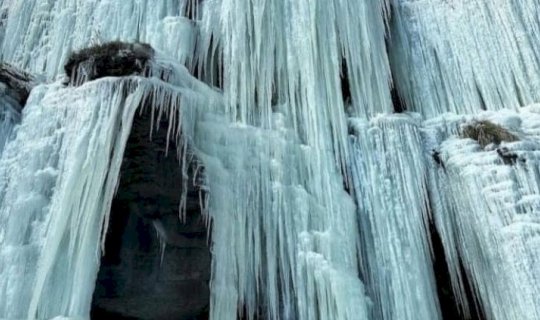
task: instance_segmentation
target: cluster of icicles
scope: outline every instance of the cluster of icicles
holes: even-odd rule
[[[169,120],[168,134],[171,140],[184,146],[179,157],[186,158],[193,152],[204,166],[205,188],[210,192],[202,205],[212,224],[211,320],[233,320],[239,318],[291,319],[442,320],[433,266],[429,224],[434,223],[441,236],[455,294],[465,319],[470,312],[464,283],[469,281],[487,319],[513,320],[540,319],[540,106],[519,107],[539,100],[540,64],[538,0],[413,1],[409,0],[208,0],[204,2],[184,0],[0,0],[0,58],[33,73],[43,74],[48,83],[34,88],[21,117],[6,99],[0,98],[0,319],[88,318],[99,263],[100,243],[106,235],[108,217],[132,120],[140,112],[151,112],[157,124],[162,116]],[[64,85],[61,76],[69,51],[117,39],[150,43],[158,53],[151,68],[168,71],[167,81],[153,77],[103,78],[76,87]],[[459,138],[462,124],[485,118],[512,131],[520,140],[502,144],[520,160],[511,165],[504,163],[494,146],[480,147],[475,140]],[[391,85],[397,88],[412,113],[392,114]],[[343,97],[347,86],[351,98]]]

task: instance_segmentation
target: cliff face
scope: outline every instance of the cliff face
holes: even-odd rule
[[[25,73],[0,68],[0,171],[0,317],[4,319],[103,318],[150,319],[389,320],[439,320],[443,319],[540,320],[540,104],[540,21],[537,16],[540,0],[311,0],[208,0],[0,0],[0,58],[20,68],[42,76],[49,83],[30,88]],[[105,241],[103,258],[99,241]]]
[[[100,320],[107,316],[113,316],[118,319],[203,319],[207,313],[209,304],[210,256],[207,227],[200,208],[201,191],[193,184],[197,182],[194,165],[190,166],[187,177],[183,177],[176,143],[171,142],[166,154],[166,120],[159,123],[162,127],[150,136],[152,121],[148,112],[135,117],[124,156],[118,192],[112,205],[110,225],[93,300],[92,317]],[[185,219],[179,220],[181,193],[188,187]]]

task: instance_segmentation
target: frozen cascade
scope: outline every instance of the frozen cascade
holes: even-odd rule
[[[384,23],[383,14],[386,9],[385,1],[293,1],[225,0],[207,2],[202,11],[199,55],[206,55],[215,51],[215,47],[221,48],[223,63],[228,73],[224,75],[224,91],[231,111],[240,121],[270,126],[270,113],[273,104],[289,103],[286,118],[302,136],[311,144],[313,124],[310,118],[314,108],[336,127],[332,139],[347,139],[338,135],[345,125],[342,115],[345,103],[341,94],[340,75],[343,71],[349,75],[352,104],[350,112],[354,115],[364,117],[392,110],[389,86],[389,68],[384,41]],[[343,61],[346,65],[346,70],[341,70]],[[198,60],[206,61],[204,57]]]
[[[100,231],[106,222],[132,120],[136,110],[147,99],[161,108],[155,110],[156,117],[160,117],[166,104],[172,124],[179,119],[172,114],[179,109],[177,99],[193,96],[190,89],[157,89],[160,81],[131,79],[121,80],[107,79],[88,83],[78,88],[64,87],[59,83],[37,87],[32,93],[15,139],[8,143],[0,162],[0,291],[0,318],[15,319],[26,318],[48,319],[58,315],[73,317],[88,317],[92,294],[99,261]]]
[[[253,316],[258,306],[265,306],[268,312],[262,316],[269,319],[367,319],[367,309],[362,284],[357,276],[356,266],[357,262],[356,249],[358,232],[356,227],[354,205],[351,199],[342,189],[339,174],[335,172],[322,177],[313,174],[320,171],[313,148],[298,143],[292,132],[282,127],[283,118],[277,113],[274,117],[275,130],[266,130],[248,126],[223,127],[221,118],[206,117],[199,125],[201,132],[200,142],[194,143],[204,148],[199,156],[204,164],[210,195],[208,206],[215,230],[213,234],[214,245],[211,312],[213,319],[236,319],[239,305],[246,305],[247,316]],[[323,194],[319,186],[332,186]],[[324,206],[326,200],[334,207]]]
[[[63,72],[63,67],[71,51],[85,48],[92,44],[98,44],[116,40],[147,43],[181,63],[191,63],[197,32],[197,28],[195,22],[182,15],[190,9],[191,0],[162,0],[158,1],[146,0],[128,0],[124,1],[106,0],[74,0],[68,1],[60,0],[44,1],[40,0],[10,1],[3,0],[0,7],[7,12],[7,17],[0,27],[7,36],[2,39],[0,54],[2,60],[36,74],[45,74],[48,79],[53,79]]]
[[[375,300],[375,306],[372,319],[441,319],[427,229],[428,221],[426,169],[421,131],[422,120],[419,115],[412,115],[394,115],[377,117],[369,122],[356,119],[351,120],[352,173],[354,189],[358,204],[359,224],[361,228],[363,255],[362,263],[367,283]]]
[[[235,204],[234,197],[219,199],[220,207],[232,205],[231,212],[221,218],[210,213],[216,226],[233,215],[242,223],[229,230],[217,228],[213,237],[227,241],[215,241],[211,314],[214,319],[235,319],[238,306],[246,305],[248,318],[255,314],[256,300],[260,295],[269,319],[359,319],[365,313],[363,287],[356,273],[358,254],[358,234],[351,234],[357,227],[353,203],[342,187],[341,168],[347,168],[348,151],[346,106],[352,116],[365,117],[391,110],[388,63],[384,48],[384,3],[377,1],[208,1],[201,11],[199,61],[209,61],[207,55],[217,51],[225,72],[223,82],[226,116],[239,126],[249,128],[261,141],[232,136],[226,138],[228,152],[234,152],[238,158],[231,177],[239,186],[240,194],[255,195]],[[345,61],[351,89],[351,106],[343,99],[340,76]],[[249,246],[245,249],[231,248],[230,243],[240,245],[247,240]],[[242,255],[231,260],[231,249]],[[241,149],[249,155],[238,157]],[[217,177],[207,179],[211,185]],[[248,165],[248,172],[239,165]]]
[[[21,116],[18,110],[19,106],[8,96],[0,92],[0,157],[7,142],[12,138],[15,125],[19,123]]]
[[[215,319],[437,319],[441,316],[433,270],[428,225],[432,217],[441,235],[454,287],[466,316],[465,280],[469,278],[488,319],[539,319],[536,246],[539,201],[538,140],[540,135],[538,105],[521,109],[519,113],[505,110],[538,101],[537,18],[534,14],[539,0],[462,1],[242,0],[183,0],[24,0],[0,0],[0,59],[36,74],[43,74],[50,83],[34,88],[22,115],[0,94],[0,318],[87,318],[99,261],[101,235],[106,233],[109,210],[132,120],[138,111],[169,119],[167,130],[170,141],[179,139],[182,159],[189,159],[192,153],[201,161],[206,197],[202,202],[212,231],[212,265],[210,318]],[[148,77],[105,78],[74,87],[60,82],[70,51],[114,40],[149,43],[159,54],[148,68]],[[475,141],[458,138],[462,123],[485,117],[512,130],[521,140],[481,149]],[[392,111],[390,66],[384,42],[390,43],[390,58],[397,88],[410,110],[423,114],[387,115]],[[478,114],[483,108],[494,111],[476,116],[439,115],[451,111],[460,114]],[[189,75],[186,66],[207,83],[221,85],[215,89]],[[385,39],[385,16],[391,15],[389,39]],[[463,260],[465,275],[459,271]]]
[[[393,9],[390,43],[390,54],[395,84],[410,110],[419,112],[428,117],[434,117],[447,112],[462,114],[476,113],[482,110],[497,110],[505,108],[515,108],[540,101],[540,22],[537,13],[540,2],[536,0],[455,0],[451,1],[441,0],[391,0]]]
[[[97,271],[99,232],[106,206],[112,195],[116,177],[113,169],[118,167],[121,153],[117,141],[97,133],[113,132],[121,124],[115,108],[121,107],[120,100],[109,94],[104,86],[86,87],[81,90],[64,89],[57,85],[39,87],[34,90],[26,107],[24,120],[19,128],[15,140],[8,144],[1,160],[0,213],[0,265],[0,317],[8,319],[35,318],[46,319],[61,314],[68,316],[84,316],[89,310],[94,278]],[[106,175],[111,166],[111,176]]]
[[[358,235],[353,201],[342,188],[342,177],[337,171],[314,175],[322,170],[314,149],[297,141],[292,130],[284,128],[282,115],[274,114],[274,130],[235,124],[226,125],[223,108],[211,108],[209,104],[199,110],[189,108],[190,103],[185,103],[181,110],[193,112],[182,131],[185,136],[193,140],[193,150],[204,163],[207,186],[212,193],[206,206],[214,227],[214,266],[212,280],[212,310],[214,319],[236,319],[239,305],[244,304],[250,317],[257,311],[257,306],[265,306],[270,318],[286,318],[357,319],[367,319],[367,301],[356,270]],[[87,315],[96,271],[100,227],[107,213],[131,119],[146,93],[150,95],[152,103],[162,109],[169,105],[154,97],[157,92],[175,90],[162,83],[163,90],[141,85],[124,99],[123,92],[130,91],[122,81],[105,79],[85,84],[79,88],[63,88],[59,83],[35,89],[25,110],[25,117],[16,138],[8,147],[0,165],[6,177],[2,199],[23,198],[17,201],[3,201],[1,217],[6,220],[2,241],[3,261],[13,261],[5,267],[4,287],[5,303],[1,314],[20,317],[28,311],[29,317],[46,318],[56,315],[83,316]],[[168,79],[175,85],[202,86],[173,74]],[[170,113],[171,125],[180,124],[179,118]],[[326,158],[333,162],[332,152],[328,150]],[[325,192],[319,186],[334,186]],[[84,151],[84,159],[73,149]],[[79,190],[80,196],[74,198],[74,190]],[[204,96],[216,96],[211,92],[205,92]],[[60,281],[60,275],[72,275]],[[30,267],[37,262],[39,269]],[[28,200],[27,194],[36,195]],[[26,219],[19,219],[24,212]]]
[[[428,121],[425,129],[429,148],[440,152],[440,164],[430,161],[430,191],[437,226],[442,236],[455,289],[464,300],[463,281],[465,276],[471,279],[475,293],[482,305],[488,319],[538,319],[540,315],[538,307],[539,288],[538,281],[540,269],[538,257],[538,239],[540,235],[538,216],[540,212],[540,164],[540,110],[536,104],[522,109],[520,113],[508,111],[484,113],[476,117],[448,115]],[[499,124],[517,134],[520,140],[513,142],[503,142],[500,147],[489,145],[483,150],[476,141],[456,137],[462,124],[475,119],[487,119]],[[460,258],[463,262],[466,275],[459,273]]]

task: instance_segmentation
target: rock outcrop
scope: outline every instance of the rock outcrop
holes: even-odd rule
[[[11,100],[11,105],[20,111],[25,105],[31,90],[37,83],[36,78],[31,75],[8,64],[4,63],[0,63],[0,96],[7,99]]]
[[[79,85],[85,82],[108,76],[121,77],[119,76],[139,75],[143,73],[148,62],[154,55],[154,50],[150,45],[141,43],[110,42],[105,44],[86,48],[71,54],[64,68],[71,85]]]
[[[119,189],[111,211],[110,229],[106,241],[105,255],[102,260],[93,301],[92,319],[104,319],[110,316],[119,319],[206,319],[209,302],[210,256],[208,245],[208,233],[199,203],[200,190],[192,183],[195,173],[190,167],[187,178],[182,175],[175,144],[171,143],[166,155],[166,130],[162,129],[154,133],[150,141],[150,115],[145,114],[135,119],[123,162]],[[179,220],[180,195],[187,184],[188,188],[185,222]]]

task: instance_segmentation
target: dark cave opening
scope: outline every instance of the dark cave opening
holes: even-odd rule
[[[196,170],[190,165],[187,170],[189,183],[183,184],[182,172],[177,156],[177,146],[171,141],[167,155],[165,153],[167,120],[162,121],[161,130],[154,130],[152,139],[149,138],[151,119],[150,114],[146,113],[135,118],[124,156],[118,190],[112,205],[108,232],[92,302],[91,319],[129,319],[198,320],[207,319],[210,293],[209,288],[211,257],[208,245],[208,232],[200,204],[200,189],[192,183]],[[179,218],[180,195],[184,185],[188,185],[185,221],[181,222]]]
[[[450,275],[445,255],[442,239],[434,223],[430,223],[429,228],[434,255],[433,260],[433,265],[439,301],[440,303],[442,316],[444,320],[455,320],[459,319],[470,320],[484,320],[486,318],[475,297],[473,291],[471,284],[464,271],[463,261],[460,261],[460,272],[464,275],[465,297],[470,309],[468,316],[464,315],[459,304],[458,299],[453,291],[451,281]]]

